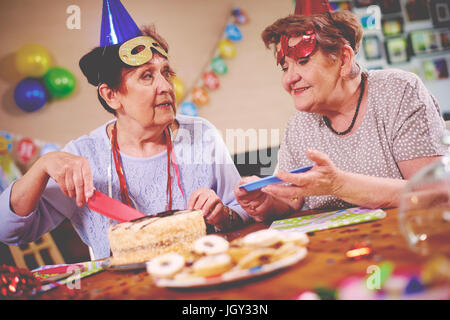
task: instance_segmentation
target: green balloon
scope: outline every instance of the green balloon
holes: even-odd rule
[[[51,67],[44,76],[44,82],[47,89],[50,93],[53,98],[64,98],[70,95],[74,91],[76,84],[76,80],[73,74],[68,70],[64,68],[60,67]]]
[[[227,66],[224,60],[220,57],[216,57],[212,59],[211,65],[214,72],[222,75],[227,73]]]

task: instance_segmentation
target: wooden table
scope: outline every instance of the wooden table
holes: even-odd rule
[[[369,265],[378,265],[385,261],[393,262],[396,267],[421,266],[427,260],[409,250],[398,226],[398,215],[396,209],[389,209],[384,219],[371,222],[316,232],[310,235],[310,240],[307,257],[295,265],[281,271],[255,279],[221,285],[217,287],[180,289],[157,288],[145,270],[124,272],[103,271],[81,280],[80,287],[69,292],[66,288],[61,287],[42,294],[39,299],[159,299],[206,300],[212,299],[225,300],[262,300],[295,299],[302,292],[306,290],[313,290],[318,287],[334,287],[340,279],[354,275],[366,275]],[[354,244],[363,241],[368,241],[373,249],[373,253],[370,257],[355,261],[349,260],[345,254]],[[240,230],[225,234],[229,241],[261,229],[268,228],[269,224],[255,223]],[[291,217],[315,213],[320,211],[306,211],[291,215]]]

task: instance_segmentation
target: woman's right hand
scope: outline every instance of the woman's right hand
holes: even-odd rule
[[[92,173],[89,162],[86,158],[61,151],[51,152],[46,154],[39,159],[40,164],[48,176],[55,180],[64,194],[71,198],[75,198],[77,206],[81,207],[86,204],[87,200],[93,195],[94,190]]]
[[[234,191],[237,200],[241,206],[247,213],[253,217],[255,221],[260,222],[264,221],[266,217],[272,209],[273,204],[273,200],[272,196],[265,193],[260,190],[260,189],[249,192],[242,188],[239,188],[240,185],[261,179],[258,176],[244,177],[235,188]]]

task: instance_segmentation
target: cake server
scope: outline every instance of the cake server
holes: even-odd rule
[[[88,207],[93,210],[103,215],[115,220],[122,222],[130,221],[139,218],[146,216],[137,210],[126,205],[121,202],[110,197],[94,189],[94,195],[88,199]]]

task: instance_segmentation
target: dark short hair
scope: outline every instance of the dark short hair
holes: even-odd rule
[[[97,95],[98,99],[105,110],[115,115],[116,115],[116,111],[108,105],[106,101],[101,96],[98,87],[103,83],[113,90],[118,90],[121,88],[122,80],[122,71],[124,70],[137,68],[137,67],[126,65],[120,58],[118,52],[121,44],[104,47],[96,47],[80,59],[79,64],[81,70],[90,84],[97,87]],[[168,53],[168,45],[165,39],[156,32],[154,25],[141,27],[142,34],[148,36],[153,37],[162,47]]]
[[[278,20],[264,30],[261,36],[263,41],[268,49],[272,45],[276,45],[280,40],[282,34],[302,34],[306,31],[312,29],[316,35],[318,46],[324,53],[331,57],[335,57],[339,55],[340,49],[345,45],[350,45],[354,52],[358,53],[362,37],[363,31],[362,27],[356,15],[348,10],[343,10],[322,14],[317,14],[309,16],[301,15],[292,15]]]

